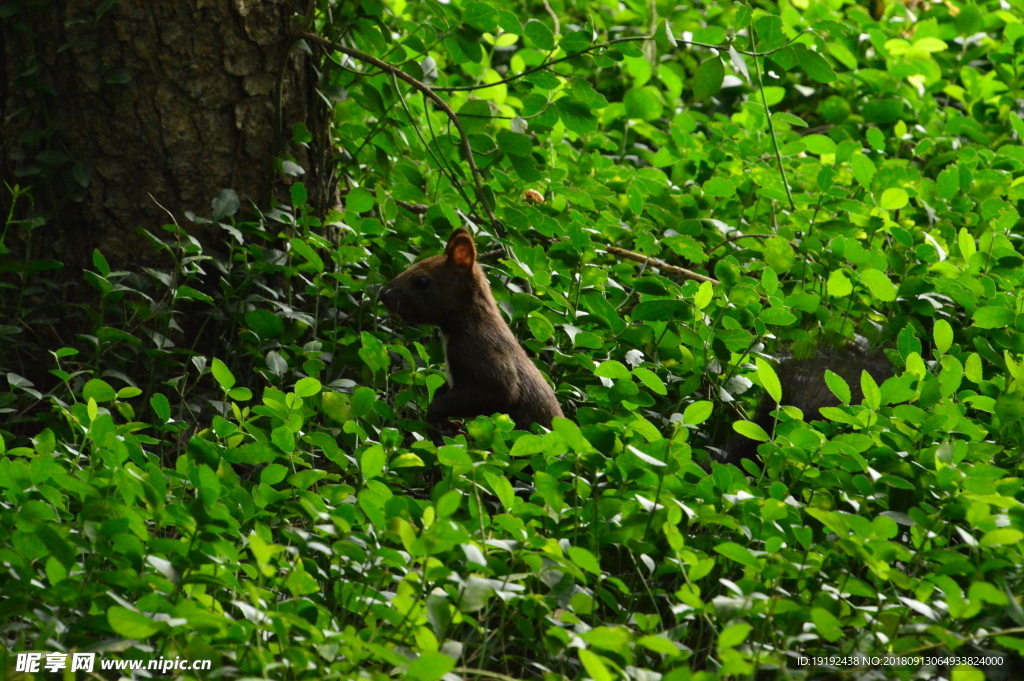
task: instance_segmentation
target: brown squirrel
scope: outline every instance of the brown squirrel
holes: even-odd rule
[[[840,406],[840,401],[830,390],[824,378],[825,371],[829,370],[837,374],[847,382],[851,392],[851,404],[859,404],[863,399],[860,378],[862,371],[867,371],[877,383],[882,383],[893,374],[893,366],[883,353],[873,352],[867,347],[854,344],[841,349],[819,349],[813,356],[805,358],[785,357],[775,368],[780,381],[783,403],[797,407],[803,411],[805,420],[810,421],[821,420],[820,408]],[[719,461],[739,466],[743,459],[757,460],[759,442],[737,435],[727,445]],[[765,396],[752,420],[770,434],[774,431],[775,419],[771,413],[778,407],[770,397]]]
[[[438,391],[428,409],[427,421],[439,430],[452,417],[470,417],[498,412],[508,413],[519,428],[526,429],[534,423],[550,428],[553,418],[563,415],[552,389],[520,345],[502,316],[493,297],[487,280],[477,260],[476,248],[472,236],[467,230],[459,228],[451,235],[444,253],[413,265],[382,288],[379,295],[387,308],[411,325],[427,324],[441,327],[449,379],[447,388]]]

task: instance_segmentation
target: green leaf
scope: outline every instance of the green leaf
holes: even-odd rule
[[[841,624],[837,618],[830,612],[822,608],[813,608],[811,612],[811,618],[820,635],[826,640],[832,642],[838,641],[843,636]]]
[[[600,577],[602,573],[600,567],[598,560],[592,553],[584,548],[576,546],[570,546],[567,551],[568,557],[576,566],[592,574]]]
[[[299,255],[312,266],[315,271],[319,273],[324,271],[324,262],[312,247],[302,239],[294,236],[290,241],[291,250]]]
[[[524,157],[529,157],[532,152],[532,143],[528,135],[502,130],[497,133],[496,137],[499,147],[504,153]]]
[[[851,294],[853,290],[852,284],[843,271],[839,270],[833,270],[830,275],[827,284],[827,291],[830,296],[837,297],[845,297]]]
[[[403,678],[413,681],[438,681],[451,671],[455,664],[455,659],[438,652],[421,652],[419,658],[410,663]]]
[[[598,131],[597,121],[590,108],[578,101],[570,97],[562,97],[555,102],[555,108],[567,129],[579,135],[585,135]]]
[[[503,476],[488,472],[484,472],[484,477],[491,489],[497,497],[506,511],[512,511],[516,500],[514,490],[508,479]]]
[[[360,469],[364,478],[367,479],[378,477],[383,473],[387,459],[386,454],[383,448],[380,444],[374,444],[364,451],[360,457]]]
[[[699,66],[693,76],[693,89],[695,102],[703,102],[716,94],[721,90],[725,74],[724,63],[720,57],[712,57]]]
[[[555,49],[555,40],[554,35],[549,27],[543,22],[535,19],[531,19],[525,24],[524,33],[527,42],[536,48],[545,51],[549,51]]]
[[[934,325],[933,332],[936,349],[940,355],[947,352],[952,345],[953,337],[953,330],[949,323],[943,319],[937,319]]]
[[[587,649],[583,648],[578,648],[577,653],[584,668],[592,681],[613,681],[616,677],[611,674],[601,657]]]
[[[95,399],[96,402],[100,403],[113,401],[117,398],[117,394],[113,387],[101,379],[91,379],[83,386],[82,393],[83,400]]]
[[[820,83],[828,84],[835,81],[837,77],[832,68],[824,57],[816,52],[812,51],[805,45],[798,43],[793,45],[797,61],[803,70],[814,80]]]
[[[236,214],[240,207],[240,202],[237,193],[234,189],[222,189],[214,198],[211,203],[213,211],[213,219],[218,221]]]
[[[973,313],[974,326],[984,329],[995,329],[1012,326],[1014,323],[1016,316],[1013,310],[999,306],[986,306],[978,309]]]
[[[737,421],[733,423],[733,429],[738,433],[750,439],[761,442],[768,442],[771,438],[761,426],[755,423],[748,421]]]
[[[936,196],[941,199],[949,200],[955,197],[960,188],[959,168],[954,164],[949,164],[939,174],[936,181]]]
[[[851,391],[846,381],[840,376],[830,370],[825,370],[824,375],[825,381],[831,391],[840,401],[843,405],[849,405],[852,398]]]
[[[868,288],[875,298],[883,302],[893,302],[896,298],[896,288],[888,277],[882,272],[876,269],[871,268],[867,268],[859,272],[860,279]]]
[[[213,358],[211,365],[211,370],[214,377],[217,382],[225,392],[235,385],[236,380],[232,373],[224,363],[219,358]]]
[[[645,301],[639,304],[633,309],[631,317],[635,321],[668,321],[687,318],[688,306],[685,301],[677,300],[660,299]]]
[[[268,340],[280,336],[284,330],[284,323],[281,318],[267,310],[261,309],[257,309],[246,313],[244,317],[246,325],[256,333],[262,340]]]
[[[372,373],[376,374],[385,370],[389,367],[391,362],[390,357],[383,343],[370,333],[363,331],[360,336],[362,346],[358,353],[359,356],[370,369]]]
[[[308,198],[308,192],[302,182],[295,182],[290,188],[290,194],[292,205],[298,208],[300,208],[306,205]]]
[[[160,630],[160,626],[144,614],[116,605],[110,607],[107,611],[107,620],[112,629],[119,635],[125,639],[140,641],[148,638]]]
[[[271,463],[262,470],[260,474],[260,482],[267,485],[276,485],[283,481],[288,476],[288,468],[281,464],[275,463]]]
[[[719,634],[718,645],[718,650],[733,648],[743,643],[747,638],[752,630],[752,626],[745,622],[740,622],[725,629]]]
[[[345,208],[350,212],[359,214],[371,211],[374,207],[376,203],[376,198],[371,192],[361,187],[357,187],[350,190],[345,197]]]
[[[551,321],[541,313],[536,311],[531,311],[527,319],[527,323],[536,339],[542,342],[546,342],[551,339],[555,332],[555,328]]]
[[[659,395],[667,395],[667,388],[661,378],[653,372],[643,367],[638,367],[633,370],[633,374],[649,389],[653,392]]]
[[[683,423],[689,425],[698,425],[706,421],[712,415],[714,408],[714,404],[709,401],[698,401],[689,405],[684,409],[683,416]]]
[[[850,158],[851,169],[857,182],[866,190],[870,190],[872,180],[877,171],[871,160],[862,154],[858,153]]]
[[[754,28],[756,32],[758,40],[757,48],[759,52],[765,52],[777,49],[786,43],[786,39],[784,31],[782,18],[777,15],[770,14],[766,14],[759,17],[754,22]]]
[[[594,374],[600,377],[620,380],[631,381],[631,372],[622,363],[615,360],[609,360],[603,362],[594,370]]]
[[[472,465],[472,460],[468,455],[463,447],[454,445],[448,445],[438,448],[438,462],[444,465],[452,467],[467,467]]]
[[[105,258],[99,250],[95,249],[93,253],[93,263],[98,273],[105,278],[109,276],[111,270]]]
[[[900,188],[888,188],[883,193],[880,200],[880,206],[886,210],[899,210],[906,206],[909,202],[909,197],[906,191]]]
[[[711,177],[704,185],[704,191],[707,196],[712,197],[730,197],[736,195],[736,187],[732,181],[718,177]]]
[[[352,418],[352,409],[349,396],[342,393],[334,392],[324,392],[321,399],[322,407],[325,414],[338,423],[343,424]]]
[[[743,565],[757,569],[761,567],[757,558],[746,548],[733,542],[725,542],[714,546],[714,551],[725,557]]]
[[[150,405],[162,424],[167,423],[171,417],[171,410],[168,398],[161,393],[155,393],[150,399]]]
[[[320,381],[315,378],[309,377],[305,377],[296,382],[294,393],[301,398],[310,397],[319,393],[322,387]]]
[[[782,399],[782,390],[780,381],[773,367],[761,357],[756,357],[755,362],[757,369],[757,375],[762,385],[766,390],[772,399],[777,403],[781,403]]]
[[[480,31],[485,32],[493,32],[498,25],[498,11],[487,4],[483,2],[472,2],[466,6],[463,15],[463,21],[467,24]]]
[[[662,98],[659,90],[651,85],[638,88],[632,88],[626,92],[623,101],[626,111],[626,115],[630,118],[652,121],[661,117],[663,110]]]

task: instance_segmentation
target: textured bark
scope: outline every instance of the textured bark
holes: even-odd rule
[[[274,158],[288,152],[303,166],[309,166],[301,148],[289,150],[285,146],[294,122],[308,123],[314,83],[306,54],[287,37],[296,3],[292,0],[176,0],[172,2],[121,0],[100,15],[96,0],[57,0],[25,4],[2,22],[0,106],[3,181],[34,184],[35,210],[51,220],[42,242],[51,256],[79,264],[97,247],[117,266],[152,253],[137,228],[156,232],[171,219],[157,202],[173,213],[190,233],[221,240],[220,229],[205,235],[183,218],[187,211],[203,217],[211,214],[211,201],[222,188],[236,188],[244,208],[251,202],[265,206],[275,184]]]

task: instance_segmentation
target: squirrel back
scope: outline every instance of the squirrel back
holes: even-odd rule
[[[824,379],[825,370],[831,371],[845,380],[851,391],[851,404],[859,404],[863,399],[860,378],[862,371],[867,371],[877,383],[881,383],[893,374],[893,368],[886,356],[855,346],[851,346],[840,350],[820,349],[815,356],[807,358],[787,357],[776,366],[776,373],[780,380],[783,404],[798,407],[804,414],[804,419],[809,422],[821,419],[820,408],[840,406],[840,401],[831,391]],[[728,443],[721,461],[739,466],[743,459],[757,460],[759,442],[737,435]],[[774,431],[775,419],[770,413],[778,407],[770,397],[765,396],[758,408],[753,421],[770,434]]]
[[[440,327],[443,336],[449,379],[447,390],[438,390],[428,410],[427,421],[439,429],[451,417],[470,417],[498,412],[508,413],[519,428],[526,429],[535,422],[550,428],[553,417],[563,416],[553,391],[518,342],[499,311],[486,278],[476,258],[476,249],[470,232],[460,228],[451,235],[444,253],[416,263],[383,287],[379,297],[388,309],[412,325],[426,324]]]

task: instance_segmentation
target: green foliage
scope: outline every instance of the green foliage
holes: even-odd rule
[[[210,208],[226,236],[217,256],[175,223],[148,237],[166,267],[116,272],[99,252],[83,275],[91,298],[68,313],[84,330],[53,345],[60,318],[31,304],[60,263],[14,260],[3,244],[38,227],[17,187],[0,245],[5,310],[0,361],[11,388],[0,399],[8,418],[0,439],[0,584],[9,650],[83,649],[114,638],[123,656],[209,658],[222,675],[306,678],[483,677],[726,679],[786,668],[807,678],[864,678],[865,670],[795,669],[794,655],[1022,652],[1024,355],[1018,222],[1024,169],[1017,101],[1024,23],[998,3],[895,5],[879,20],[854,3],[591,4],[518,7],[489,2],[415,3],[318,3],[304,47],[322,59],[322,96],[334,104],[334,134],[349,187],[336,211],[312,216],[303,184],[291,182],[290,204],[244,219],[235,192],[223,191]],[[487,270],[510,324],[554,385],[568,415],[547,432],[517,432],[506,415],[475,418],[456,437],[437,442],[422,417],[444,377],[440,338],[387,321],[367,293],[469,221],[474,224]],[[820,410],[827,422],[811,424],[782,397],[772,434],[745,418],[761,395],[783,392],[770,355],[858,338],[888,348],[896,374],[880,384],[864,372],[859,405],[842,376],[822,377],[843,405]],[[734,430],[760,442],[763,467],[744,470],[709,462]],[[922,664],[886,667],[891,678],[915,678]],[[20,368],[46,362],[45,381]],[[310,131],[296,125],[294,142],[310,143]],[[283,159],[284,174],[299,175],[295,159]]]

